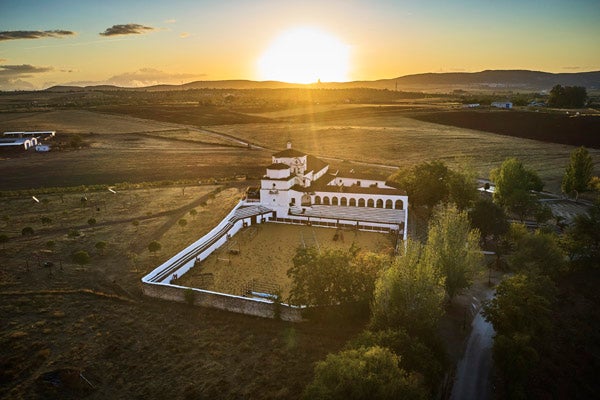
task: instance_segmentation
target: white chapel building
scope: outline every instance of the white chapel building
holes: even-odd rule
[[[269,220],[274,222],[293,223],[396,233],[403,239],[407,239],[408,205],[408,198],[404,192],[395,187],[391,183],[356,173],[352,170],[344,175],[338,171],[331,171],[328,164],[321,159],[297,150],[288,142],[286,149],[272,155],[272,163],[266,169],[266,173],[261,180],[260,190],[248,191],[246,202],[258,204],[273,211]]]

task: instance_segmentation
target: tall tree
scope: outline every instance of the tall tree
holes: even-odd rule
[[[427,392],[423,387],[422,382],[416,374],[407,372],[400,367],[400,358],[386,348],[378,347],[361,348],[348,350],[335,354],[329,354],[325,360],[318,362],[315,368],[314,380],[306,387],[303,397],[304,399],[329,400],[336,400],[401,399],[414,400],[427,398]]]
[[[444,280],[446,292],[451,300],[463,289],[469,287],[476,271],[482,264],[483,258],[479,244],[480,232],[475,229],[471,229],[467,213],[459,210],[453,204],[448,206],[436,208],[429,227],[428,239],[424,249],[424,261],[430,266],[435,269]]]
[[[531,191],[541,191],[543,188],[543,183],[535,171],[525,168],[521,162],[515,158],[508,158],[502,164],[500,168],[492,170],[490,174],[491,178],[496,184],[494,195],[494,201],[508,210],[518,215],[521,221],[528,215],[535,211],[537,207],[537,201]]]
[[[565,108],[579,108],[584,106],[587,99],[588,98],[586,88],[578,86],[567,86],[555,85],[550,91],[548,99],[548,105],[552,107]]]
[[[534,233],[525,232],[514,239],[513,246],[514,252],[508,256],[508,263],[512,270],[537,275],[545,275],[556,278],[559,273],[565,267],[565,255],[559,244],[556,234],[544,232],[539,230]]]
[[[491,236],[495,239],[508,232],[509,226],[505,212],[502,208],[487,198],[483,198],[474,203],[473,207],[469,212],[469,216],[472,226],[478,229],[481,235],[482,241],[485,243],[487,237]]]
[[[409,332],[418,334],[427,333],[434,329],[441,315],[444,296],[444,281],[431,266],[421,260],[422,246],[417,242],[409,240],[403,253],[395,258],[391,266],[386,270],[382,272],[376,283],[374,298],[372,305],[372,319],[371,324],[374,329],[381,329],[402,327]]]
[[[571,153],[569,165],[566,168],[561,187],[563,192],[569,194],[575,191],[580,192],[586,191],[592,178],[593,170],[593,161],[588,151],[582,146]]]
[[[576,216],[572,224],[568,229],[563,238],[563,247],[567,252],[572,263],[582,267],[591,267],[600,268],[600,199],[588,210],[588,214],[583,214]]]

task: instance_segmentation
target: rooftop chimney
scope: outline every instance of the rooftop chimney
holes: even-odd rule
[[[287,147],[285,148],[290,149],[292,148],[292,142],[290,141],[287,142]]]

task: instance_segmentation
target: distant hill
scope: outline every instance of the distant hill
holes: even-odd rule
[[[261,89],[306,88],[343,89],[360,88],[412,90],[459,89],[538,90],[548,90],[557,84],[572,86],[583,86],[589,89],[600,89],[600,71],[573,73],[552,73],[524,70],[487,70],[482,72],[428,73],[401,76],[396,78],[367,81],[339,82],[327,82],[311,84],[298,84],[274,81],[229,80],[207,81],[197,81],[179,85],[159,85],[137,88],[128,88],[109,85],[88,86],[84,87],[74,86],[54,86],[45,90],[53,92],[84,91],[96,90],[101,91],[117,90],[146,91],[157,91],[199,89]]]

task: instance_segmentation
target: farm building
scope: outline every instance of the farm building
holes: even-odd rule
[[[35,147],[38,143],[37,138],[33,137],[28,138],[18,137],[4,137],[0,139],[0,148],[8,149],[23,150],[28,150],[33,147]]]
[[[248,202],[259,202],[261,206],[273,210],[273,222],[302,223],[340,227],[354,227],[359,229],[392,232],[398,232],[406,240],[406,235],[408,199],[405,193],[387,182],[356,173],[352,170],[344,174],[337,171],[330,171],[328,164],[318,158],[297,150],[288,142],[287,148],[272,155],[272,164],[266,168],[266,175],[262,178],[260,190],[247,197]]]
[[[42,145],[41,141],[54,137],[56,133],[55,131],[36,131],[34,132],[21,131],[17,132],[4,132],[0,140],[0,148],[20,150],[28,150],[33,147],[37,151],[49,151],[51,148],[47,145]]]
[[[493,107],[507,109],[512,109],[513,105],[513,103],[508,101],[503,101],[505,102],[492,102],[491,105]]]

